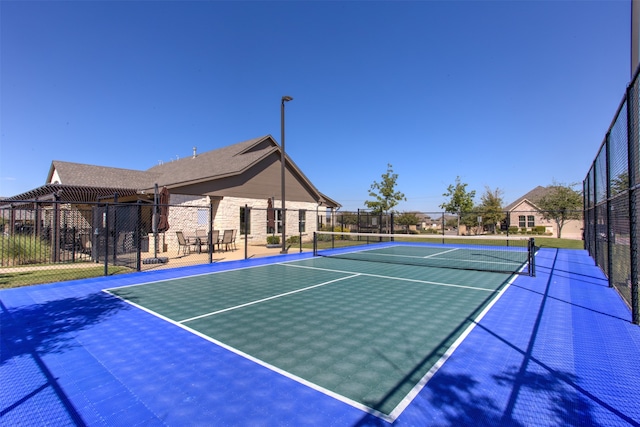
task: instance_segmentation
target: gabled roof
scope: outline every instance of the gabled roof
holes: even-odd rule
[[[259,138],[253,139],[200,154],[161,164],[148,169],[148,173],[153,174],[159,185],[166,185],[169,189],[189,184],[232,176],[241,174],[252,166],[272,153],[279,152],[279,146],[271,136],[267,135]],[[144,189],[151,189],[150,185]]]
[[[92,165],[53,160],[47,178],[47,185],[11,198],[9,200],[26,200],[44,196],[48,190],[54,192],[64,188],[67,194],[74,188],[76,193],[82,192],[82,188],[92,189],[79,199],[83,201],[96,194],[96,189],[103,189],[106,194],[122,193],[153,192],[155,184],[179,192],[181,187],[242,175],[252,167],[268,157],[280,153],[280,145],[269,135],[260,137],[192,156],[154,166],[144,171]],[[338,207],[340,204],[319,192],[290,158],[286,157],[287,169],[298,177],[307,187],[316,200],[328,206]]]
[[[60,184],[72,186],[100,187],[115,188],[134,188],[141,187],[146,188],[153,185],[155,176],[151,173],[144,171],[92,165],[53,160],[47,178],[47,184]],[[55,173],[59,178],[61,182],[52,182]]]
[[[519,198],[515,201],[505,207],[505,211],[512,211],[516,207],[522,203],[522,202],[527,201],[535,206],[540,199],[550,191],[547,187],[538,186]]]

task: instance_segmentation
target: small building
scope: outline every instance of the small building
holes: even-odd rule
[[[147,170],[135,170],[75,163],[56,160],[52,161],[45,185],[31,191],[1,200],[4,217],[11,216],[6,206],[19,206],[21,201],[35,200],[64,202],[67,209],[87,212],[81,206],[97,202],[142,203],[148,206],[154,203],[158,188],[167,188],[169,195],[168,221],[171,230],[234,229],[251,235],[252,242],[265,242],[268,234],[280,234],[282,230],[281,171],[281,147],[271,136],[267,135],[199,154],[194,146],[192,156],[155,165]],[[302,234],[311,235],[317,228],[318,218],[326,215],[326,211],[341,207],[338,203],[319,191],[287,155],[285,165],[286,201],[286,236]],[[176,248],[178,244],[176,233],[167,232],[163,245]],[[83,224],[91,229],[92,219],[86,217]],[[181,205],[190,207],[188,216],[184,214]],[[274,217],[268,220],[267,211],[273,209]],[[245,224],[250,224],[250,230],[241,230]],[[16,219],[7,218],[8,223]]]
[[[555,221],[544,219],[536,204],[542,197],[548,193],[550,189],[547,187],[538,186],[505,207],[508,219],[503,222],[503,226],[517,227],[520,230],[525,230],[529,231],[541,226],[545,227],[545,234],[555,237],[557,234],[557,225]],[[562,238],[575,239],[582,239],[583,224],[583,220],[569,220],[564,225],[562,229]]]

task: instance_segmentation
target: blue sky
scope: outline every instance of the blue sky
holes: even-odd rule
[[[486,187],[502,190],[505,205],[540,184],[581,182],[591,165],[630,80],[630,0],[601,1],[447,1],[379,2],[357,1],[276,2],[132,1],[0,2],[0,196],[11,196],[44,185],[52,159],[146,171],[159,162],[190,156],[194,145],[202,152],[268,134],[280,141],[280,98],[287,94],[295,99],[286,105],[286,151],[319,190],[341,203],[344,210],[363,208],[372,182],[379,181],[390,163],[398,176],[397,187],[407,198],[397,210],[439,211],[447,187],[459,176],[479,200]]]

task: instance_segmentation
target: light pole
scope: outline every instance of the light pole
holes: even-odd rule
[[[282,208],[281,214],[282,230],[282,248],[281,253],[287,253],[286,240],[286,220],[285,199],[286,201],[285,192],[285,103],[294,99],[289,96],[283,96],[281,100],[281,186]]]

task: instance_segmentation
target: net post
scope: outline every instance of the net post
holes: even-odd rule
[[[529,254],[529,275],[533,277],[535,277],[536,276],[535,271],[535,238],[530,238],[529,242],[529,246],[528,250]]]
[[[244,212],[244,231],[244,237],[245,241],[244,250],[244,260],[248,259],[248,221],[249,211],[248,204],[245,203]],[[209,255],[211,258],[212,254],[212,253],[210,249],[209,251]],[[211,232],[209,232],[209,240],[211,240]],[[211,207],[213,206],[212,204]]]
[[[317,245],[317,233],[315,230],[313,233],[313,256],[318,256]]]

